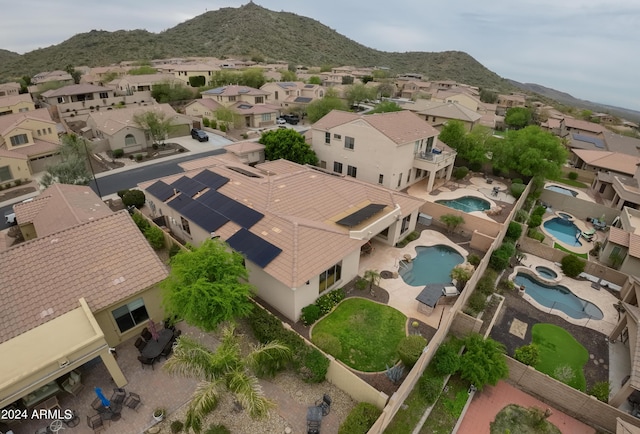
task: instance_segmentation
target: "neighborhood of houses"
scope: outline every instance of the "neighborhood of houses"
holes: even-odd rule
[[[258,302],[288,324],[300,322],[303,309],[325,294],[359,280],[369,270],[380,271],[379,290],[389,294],[387,304],[434,331],[425,350],[402,384],[389,394],[375,388],[331,355],[327,379],[356,401],[370,402],[382,413],[368,431],[381,434],[391,423],[441,343],[451,334],[458,335],[482,330],[483,323],[500,327],[502,322],[471,315],[465,307],[478,281],[515,217],[523,211],[531,183],[521,197],[511,194],[511,179],[486,171],[455,177],[460,162],[456,150],[439,139],[440,132],[452,121],[460,122],[468,133],[480,125],[501,136],[509,109],[527,107],[540,116],[539,128],[560,138],[569,155],[561,170],[575,185],[548,179],[537,202],[543,206],[542,241],[523,235],[516,241],[521,257],[502,275],[523,288],[519,297],[544,314],[577,326],[609,357],[595,361],[609,385],[605,403],[508,357],[510,385],[539,399],[543,407],[568,414],[593,432],[640,433],[640,140],[622,132],[638,132],[638,125],[606,114],[593,114],[590,121],[574,117],[520,94],[498,94],[492,103],[482,102],[479,88],[447,80],[430,80],[415,72],[390,78],[385,70],[344,66],[313,74],[300,66],[295,81],[281,81],[288,64],[268,65],[234,59],[199,58],[152,61],[154,73],[130,75],[134,62],[96,68],[82,67],[79,81],[66,71],[41,72],[32,78],[26,92],[20,83],[0,84],[0,203],[12,205],[10,227],[0,240],[0,291],[9,306],[0,320],[0,432],[24,433],[46,426],[68,429],[93,428],[89,415],[94,397],[90,370],[102,368],[111,381],[103,387],[128,388],[145,366],[126,358],[142,330],[165,318],[159,284],[169,276],[170,266],[149,244],[126,210],[114,210],[86,185],[53,184],[28,199],[4,200],[4,193],[37,183],[47,168],[63,160],[59,151],[64,135],[73,134],[85,140],[93,153],[111,162],[157,149],[157,139],[138,119],[151,112],[171,123],[164,141],[191,136],[193,129],[229,139],[222,154],[179,162],[182,172],[129,186],[143,191],[147,202],[140,212],[172,242],[196,246],[217,238],[242,255]],[[155,85],[189,87],[201,77],[206,82],[218,71],[240,71],[258,67],[268,81],[258,89],[233,83],[200,91],[197,98],[177,104],[158,103],[152,96]],[[277,121],[292,113],[302,115],[303,123],[295,126],[317,157],[318,165],[304,165],[282,159],[268,161],[259,134],[294,127]],[[446,279],[417,281],[422,249],[437,246],[463,258],[457,264],[469,265],[469,256],[480,256],[472,277],[463,282]],[[353,111],[332,110],[314,123],[304,121],[305,108],[331,94],[344,100],[352,82],[376,89],[376,71],[384,71],[391,95],[358,103]],[[581,316],[536,294],[517,280],[524,275],[550,290],[559,286],[585,303]],[[56,425],[56,420],[19,420],[20,411],[63,409],[75,404],[73,416]],[[144,432],[154,421],[133,413],[107,427],[107,432]],[[560,263],[567,253],[585,258],[585,268],[575,280],[562,274]],[[400,111],[366,114],[382,99],[398,104]],[[511,331],[522,347],[532,335],[525,322],[521,333]],[[481,392],[470,393],[467,421]],[[502,318],[511,328],[523,318]],[[176,411],[185,401],[162,405]],[[445,223],[451,215],[460,218],[453,227]],[[586,304],[595,306],[594,314],[585,314]],[[145,398],[152,411],[153,390]],[[541,268],[551,272],[553,277],[538,274]],[[221,117],[230,111],[233,121]],[[162,375],[161,369],[144,375]]]

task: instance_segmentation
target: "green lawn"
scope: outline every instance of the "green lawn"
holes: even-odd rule
[[[555,242],[554,243],[554,248],[563,251],[574,255],[583,259],[588,260],[588,254],[586,253],[577,253],[565,248],[559,244]]]
[[[550,324],[535,324],[532,329],[532,341],[538,347],[539,353],[539,363],[535,366],[536,370],[547,374],[575,388],[584,392],[586,389],[586,382],[583,369],[589,358],[588,351],[569,333],[560,327]]]
[[[564,177],[558,177],[554,178],[548,178],[549,180],[567,185],[579,188],[587,188],[590,187],[586,184],[582,182],[576,180],[572,180]]]
[[[364,299],[350,298],[340,303],[334,311],[315,325],[312,330],[312,342],[319,347],[354,369],[369,372],[384,371],[388,366],[392,366],[398,359],[396,349],[399,342],[406,335],[405,328],[407,317],[396,309]]]
[[[457,374],[449,378],[446,391],[443,391],[422,428],[419,434],[449,434],[453,429],[468,399],[468,389],[470,385],[468,381],[461,379]]]

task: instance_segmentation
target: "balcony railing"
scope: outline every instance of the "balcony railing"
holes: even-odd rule
[[[447,160],[452,157],[455,157],[456,153],[451,151],[443,151],[441,152],[419,152],[414,154],[415,159],[423,160],[435,163],[439,163],[443,161]]]

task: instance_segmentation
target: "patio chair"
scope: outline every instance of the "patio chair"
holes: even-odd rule
[[[129,396],[125,399],[124,405],[127,407],[132,409],[137,412],[138,407],[142,404],[141,401],[140,397],[137,393],[129,392]]]
[[[95,414],[97,415],[89,416],[87,414],[87,423],[90,428],[93,429],[94,433],[102,431],[107,428],[104,426],[104,422],[100,414]]]
[[[177,329],[175,330],[174,331],[174,339],[176,339],[180,337],[182,333],[182,330]]]
[[[112,395],[110,400],[112,404],[121,404],[125,401],[126,392],[124,388],[113,388],[114,391]]]
[[[160,357],[164,357],[165,359],[169,359],[168,358],[171,353],[173,349],[173,347],[174,341],[172,340],[166,344],[164,348],[160,354]]]
[[[94,410],[97,410],[103,408],[103,405],[101,400],[99,399],[101,398],[95,398],[92,403],[91,406]]]
[[[316,406],[321,407],[322,409],[322,414],[323,416],[327,416],[330,412],[330,408],[332,401],[332,400],[329,395],[325,394],[324,394],[322,399],[318,401],[316,401]]]
[[[152,338],[152,334],[151,333],[147,327],[145,327],[142,331],[140,336],[146,341],[148,341]]]
[[[70,372],[69,376],[62,384],[62,388],[67,392],[75,396],[84,388],[84,386],[81,381],[81,374],[75,370]]]
[[[146,344],[146,341],[144,340],[140,337],[138,337],[135,342],[135,347],[141,352]]]
[[[142,356],[138,356],[138,360],[140,361],[143,368],[143,370],[145,365],[149,365],[152,367],[152,371],[154,369],[153,364],[154,366],[155,360],[154,358],[149,358]]]

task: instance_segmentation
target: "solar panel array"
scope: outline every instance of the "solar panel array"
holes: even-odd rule
[[[156,197],[163,202],[170,198],[175,194],[174,189],[162,181],[158,181],[153,184],[146,189],[151,194]]]
[[[268,242],[247,230],[243,228],[237,232],[226,241],[232,249],[243,254],[248,259],[252,262],[263,268],[279,255],[282,251],[281,249]]]
[[[369,204],[363,208],[350,214],[347,216],[336,222],[337,224],[349,227],[355,226],[371,217],[381,211],[387,205],[381,204]]]
[[[598,148],[602,149],[606,148],[604,142],[600,139],[590,136],[578,134],[572,134],[573,139],[576,140],[592,144]]]

